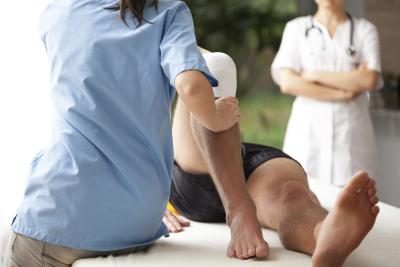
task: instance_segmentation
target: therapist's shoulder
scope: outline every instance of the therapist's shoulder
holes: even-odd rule
[[[192,27],[193,22],[193,18],[189,8],[185,2],[176,0],[159,0],[158,2],[156,11],[154,15],[156,20],[161,21],[164,28],[168,28],[175,19],[179,16],[179,23],[185,22],[185,25],[189,25]]]

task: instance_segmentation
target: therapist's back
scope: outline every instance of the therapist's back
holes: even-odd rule
[[[24,200],[11,227],[18,237],[13,240],[10,249],[18,247],[18,241],[28,238],[70,248],[94,251],[109,251],[149,244],[169,232],[161,221],[169,197],[171,170],[173,162],[170,112],[170,108],[175,92],[175,82],[181,81],[177,89],[195,117],[209,129],[219,131],[229,128],[238,121],[238,113],[233,111],[237,107],[227,108],[217,114],[210,83],[216,85],[197,47],[192,18],[189,10],[184,2],[171,0],[154,1],[72,0],[53,0],[44,12],[41,21],[41,35],[47,51],[51,66],[51,97],[54,104],[54,137],[49,146],[33,160]],[[133,2],[138,11],[143,10],[143,20],[139,23],[142,14],[134,16],[127,8],[123,21],[119,17],[120,9],[131,7]],[[216,113],[213,119],[205,120],[199,105],[209,112]],[[25,255],[16,255],[14,249],[12,258],[22,261]]]

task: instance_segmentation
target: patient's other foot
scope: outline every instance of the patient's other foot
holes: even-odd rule
[[[376,205],[377,201],[375,183],[365,172],[358,172],[352,179],[347,186],[343,189],[338,198],[333,209],[321,223],[317,226],[315,231],[316,243],[316,248],[313,255],[313,267],[339,267],[343,265],[346,259],[352,251],[356,249],[374,225],[379,209]]]
[[[247,209],[242,209],[241,211],[229,216],[227,222],[230,227],[231,231],[231,240],[227,251],[227,255],[232,258],[244,259],[255,258],[253,257],[261,258],[269,256],[269,247],[267,243],[263,239],[261,227],[256,216],[255,212],[254,207]]]

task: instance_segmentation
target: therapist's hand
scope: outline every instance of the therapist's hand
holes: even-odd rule
[[[216,116],[213,124],[209,129],[214,132],[220,132],[225,131],[229,129],[239,122],[241,116],[239,108],[239,102],[237,98],[233,97],[221,97],[215,101],[216,109]]]

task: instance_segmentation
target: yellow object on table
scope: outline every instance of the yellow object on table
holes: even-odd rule
[[[167,209],[169,211],[175,214],[179,215],[179,213],[171,203],[172,202],[168,202]]]

